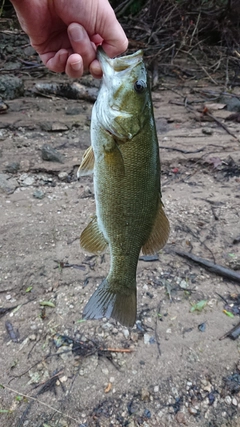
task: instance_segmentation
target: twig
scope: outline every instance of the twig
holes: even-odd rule
[[[194,154],[205,150],[205,147],[201,148],[197,150],[191,151],[184,150],[172,147],[163,146],[159,146],[159,148],[163,149],[172,150],[170,151],[175,151],[185,154]]]
[[[226,132],[237,140],[239,141],[239,139],[234,133],[229,130],[227,126],[218,119],[206,109],[207,110],[203,112],[203,114],[208,116],[212,118],[217,124],[223,128]]]
[[[0,382],[0,387],[1,387],[14,393],[18,395],[20,395],[28,399],[30,399],[34,401],[36,401],[40,404],[60,414],[64,417],[72,420],[78,423],[81,423],[81,421],[74,418],[69,415],[64,413],[53,407],[33,397],[15,390],[1,383]]]
[[[234,281],[240,284],[240,274],[236,273],[234,270],[226,268],[222,266],[197,256],[186,252],[182,252],[175,249],[175,253],[180,256],[191,260],[213,273]]]
[[[222,340],[226,338],[227,337],[229,337],[234,340],[238,338],[240,334],[240,321],[239,323],[226,333],[218,339],[221,340]]]
[[[123,353],[130,353],[134,351],[133,349],[127,349],[121,348],[123,349],[106,348],[99,348],[100,351],[116,352]]]
[[[195,61],[197,65],[201,67],[201,68],[207,76],[212,82],[213,83],[216,85],[218,85],[218,84],[211,76],[205,68],[206,67],[202,66],[195,56],[189,51],[186,51],[180,50],[184,53],[188,55]]]

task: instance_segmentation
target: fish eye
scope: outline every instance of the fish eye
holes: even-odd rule
[[[134,88],[137,93],[141,93],[145,90],[146,86],[146,82],[145,84],[144,80],[137,80],[134,84]]]

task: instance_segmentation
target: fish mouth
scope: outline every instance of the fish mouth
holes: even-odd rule
[[[104,51],[102,47],[99,47],[97,51],[97,58],[99,61],[101,65],[103,70],[103,74],[108,74],[110,70],[117,72],[123,71],[125,70],[129,70],[129,68],[132,68],[142,62],[143,58],[143,51],[139,50],[131,55],[127,55],[120,57],[113,58],[109,58],[105,52]]]

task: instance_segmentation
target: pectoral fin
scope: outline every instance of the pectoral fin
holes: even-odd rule
[[[84,153],[83,156],[82,161],[77,172],[77,178],[79,178],[82,176],[84,176],[89,175],[93,173],[94,165],[94,153],[91,145]]]
[[[156,216],[151,233],[147,241],[142,248],[142,251],[144,255],[148,254],[152,254],[156,253],[156,251],[160,250],[166,243],[168,239],[170,230],[169,222],[164,212],[162,203],[160,197],[159,198],[159,204]]]
[[[119,179],[121,179],[125,176],[125,172],[124,161],[121,151],[117,143],[113,143],[115,144],[110,148],[108,145],[104,146],[104,151],[105,155],[104,158],[106,167],[110,170],[111,175],[113,178],[113,176]]]
[[[100,231],[96,215],[83,231],[81,234],[80,239],[80,243],[81,247],[91,253],[98,254],[102,252],[106,247],[108,243],[107,242],[104,237],[102,232]]]

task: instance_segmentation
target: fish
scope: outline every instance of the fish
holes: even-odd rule
[[[149,81],[141,50],[129,55],[109,59],[103,49],[99,47],[97,55],[103,71],[103,77],[97,99],[92,109],[91,126],[91,145],[84,154],[77,174],[78,178],[93,173],[96,213],[82,232],[80,238],[80,246],[90,253],[101,254],[108,246],[110,254],[110,269],[107,275],[90,298],[83,311],[83,318],[90,319],[112,318],[124,325],[131,328],[136,321],[137,309],[136,272],[140,251],[145,255],[154,254],[164,246],[168,239],[170,227],[163,207],[160,184],[160,165],[159,150]]]

